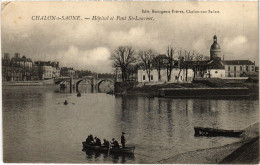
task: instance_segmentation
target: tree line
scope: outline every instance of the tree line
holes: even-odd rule
[[[173,46],[168,46],[165,54],[160,54],[152,49],[141,50],[137,51],[133,47],[129,46],[120,46],[114,50],[114,51],[111,55],[111,60],[113,60],[113,68],[120,68],[122,81],[124,82],[128,80],[129,75],[133,69],[137,72],[137,69],[141,67],[145,70],[148,76],[149,81],[151,81],[151,73],[152,69],[156,69],[158,72],[158,79],[161,80],[161,75],[160,73],[162,69],[166,69],[167,73],[167,81],[171,81],[172,77],[171,78],[173,67],[179,67],[179,72],[176,79],[179,79],[180,74],[182,71],[186,71],[186,82],[187,80],[188,69],[191,68],[194,72],[194,78],[197,73],[204,74],[208,66],[201,61],[206,61],[210,59],[196,51],[189,51],[182,49],[176,50],[178,49],[171,47]],[[199,75],[202,76],[204,75]]]

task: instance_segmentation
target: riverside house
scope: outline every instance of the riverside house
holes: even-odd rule
[[[163,64],[159,71],[158,68],[152,67],[150,74],[150,81],[147,72],[144,68],[139,68],[137,72],[138,76],[138,82],[190,82],[195,78],[218,78],[223,79],[227,78],[236,79],[240,79],[243,73],[254,73],[256,70],[255,63],[248,60],[221,60],[221,51],[220,46],[217,41],[217,37],[218,36],[214,35],[212,44],[210,48],[210,60],[198,61],[173,61],[173,67],[170,80],[168,81],[167,74],[167,70],[166,66],[169,64]],[[165,58],[167,58],[166,55],[159,55]]]
[[[239,77],[244,73],[248,73],[248,72],[250,73],[255,72],[255,63],[252,62],[248,60],[231,60],[227,61],[223,61],[223,62],[225,66],[225,77]]]
[[[8,53],[4,53],[4,57],[2,59],[2,81],[24,81],[31,80],[32,65],[32,61],[30,58],[26,58],[25,56],[20,57],[20,55],[19,53],[15,53],[14,57],[10,58],[9,54]]]

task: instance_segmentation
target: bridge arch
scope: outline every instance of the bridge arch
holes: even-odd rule
[[[114,80],[108,79],[102,79],[98,81],[97,86],[98,91],[100,86],[103,82],[108,81],[112,83],[114,86],[115,81],[114,83]]]
[[[91,80],[85,79],[81,79],[77,81],[76,84],[76,91],[79,92],[78,87],[78,85],[83,81],[85,81],[89,82],[90,85],[93,86],[93,82],[92,84]]]

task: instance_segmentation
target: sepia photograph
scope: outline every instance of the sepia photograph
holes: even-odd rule
[[[259,164],[259,36],[258,1],[109,1],[2,1],[1,6],[1,41],[2,135],[2,163],[50,163],[83,164]]]

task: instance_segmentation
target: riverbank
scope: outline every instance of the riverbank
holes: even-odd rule
[[[198,150],[185,153],[161,160],[155,163],[166,164],[216,164],[220,163],[227,164],[239,163],[246,164],[250,163],[254,164],[258,164],[259,162],[259,123],[254,123],[256,124],[251,125],[245,129],[244,130],[241,141],[223,146],[216,147],[212,148]]]
[[[159,90],[164,89],[175,89],[189,91],[194,91],[194,89],[212,89],[211,92],[214,88],[216,90],[215,95],[218,96],[220,95],[218,91],[224,88],[246,88],[247,90],[246,95],[250,97],[251,98],[258,98],[259,92],[259,87],[257,83],[245,83],[247,82],[237,84],[231,83],[223,84],[211,82],[210,84],[208,83],[192,82],[194,83],[135,83],[129,84],[127,83],[123,84],[117,83],[116,86],[115,95],[139,95],[149,97],[157,97],[159,94]],[[233,93],[234,93],[232,97],[240,96],[244,96],[245,94],[241,91],[234,90]],[[190,95],[185,94],[185,91],[182,95],[190,97]],[[173,95],[176,97],[180,97],[180,95]],[[229,93],[225,92],[226,94],[230,94],[230,91]]]

